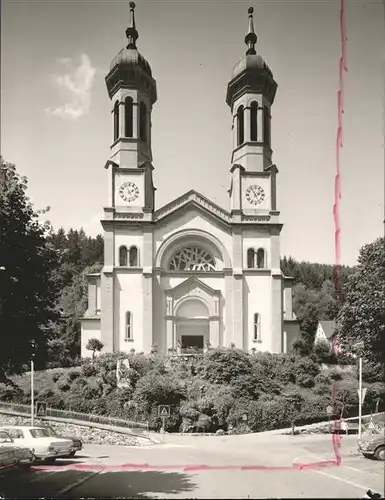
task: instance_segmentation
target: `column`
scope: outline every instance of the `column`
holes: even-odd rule
[[[138,124],[138,102],[134,102],[133,105],[133,138],[137,139],[138,137],[138,129],[139,131]]]
[[[211,346],[211,347],[216,348],[220,347],[220,332],[219,317],[215,316],[211,316],[209,320],[209,339]]]
[[[221,347],[229,345],[232,341],[234,332],[233,327],[233,276],[230,274],[226,274],[225,279],[225,321],[224,330]]]
[[[145,353],[149,353],[151,349],[153,342],[153,279],[152,272],[147,273],[143,273],[143,350]]]

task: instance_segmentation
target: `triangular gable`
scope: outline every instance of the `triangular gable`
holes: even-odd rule
[[[154,214],[154,220],[157,222],[167,218],[173,214],[177,214],[181,210],[186,209],[186,207],[193,206],[204,213],[209,215],[227,225],[231,223],[232,219],[231,214],[221,207],[217,205],[199,193],[193,190],[191,190],[157,210]]]
[[[181,283],[177,285],[173,288],[167,290],[167,294],[178,295],[178,292],[188,289],[199,288],[211,296],[217,295],[219,292],[215,290],[205,283],[199,279],[193,276],[191,276],[185,280]]]

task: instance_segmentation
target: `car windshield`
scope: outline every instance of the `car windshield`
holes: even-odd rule
[[[5,443],[12,443],[13,441],[12,439],[6,432],[0,431],[0,444]]]
[[[44,428],[33,428],[35,429],[30,429],[30,434],[31,432],[32,437],[37,438],[46,437],[50,437],[50,435],[48,431]]]

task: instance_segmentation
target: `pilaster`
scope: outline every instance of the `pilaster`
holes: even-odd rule
[[[114,286],[113,271],[102,271],[101,276],[101,283],[103,311],[101,315],[101,340],[104,345],[103,350],[105,352],[114,352],[115,345],[114,338]]]

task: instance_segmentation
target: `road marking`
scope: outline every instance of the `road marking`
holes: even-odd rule
[[[322,475],[350,485],[356,488],[363,490],[363,491],[367,491],[369,488],[367,485],[365,486],[351,481],[347,479],[344,479],[340,477],[327,473],[323,471],[315,470],[313,470],[314,473]]]
[[[79,480],[72,484],[65,487],[58,492],[54,494],[51,498],[56,499],[54,498],[59,498],[66,493],[74,489],[93,478],[94,477],[104,471],[104,467],[97,471],[96,471],[88,476]]]

